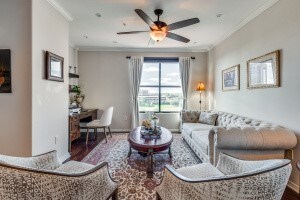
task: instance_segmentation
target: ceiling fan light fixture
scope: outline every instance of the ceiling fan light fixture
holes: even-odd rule
[[[154,30],[150,32],[150,36],[152,39],[153,40],[157,42],[159,42],[163,40],[166,36],[166,32],[159,30]]]

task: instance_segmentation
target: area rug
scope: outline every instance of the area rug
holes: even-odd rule
[[[103,141],[96,146],[82,161],[83,162],[96,165],[105,161],[109,163],[109,171],[112,178],[119,184],[118,199],[123,200],[156,200],[155,191],[156,186],[162,181],[164,165],[169,164],[176,168],[193,165],[201,163],[201,160],[196,156],[188,145],[182,138],[181,134],[173,134],[173,142],[171,146],[172,158],[165,152],[154,155],[154,174],[153,178],[147,178],[146,168],[147,170],[148,159],[142,156],[135,151],[132,154],[128,159],[127,157],[129,149],[129,145],[127,139],[127,134],[121,133],[117,133],[112,135],[114,136],[108,139],[108,144]]]

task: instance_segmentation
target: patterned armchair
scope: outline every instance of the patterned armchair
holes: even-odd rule
[[[239,200],[251,199],[280,200],[283,194],[291,172],[291,165],[289,160],[281,159],[257,161],[244,161],[221,153],[217,167],[215,167],[209,163],[205,163],[193,166],[186,167],[175,170],[171,166],[167,165],[164,172],[164,177],[161,183],[157,188],[157,199],[170,200],[221,200],[219,199],[226,200],[232,199]]]
[[[92,200],[117,199],[117,185],[110,177],[108,171],[107,162],[96,166],[84,163],[74,161],[70,161],[62,165],[58,160],[56,150],[48,153],[34,157],[22,158],[0,155],[0,199],[3,200],[17,199],[32,200],[48,199],[55,200],[65,199],[84,200]]]

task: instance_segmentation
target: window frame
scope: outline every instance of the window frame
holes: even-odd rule
[[[158,95],[159,99],[158,106],[158,111],[152,111],[150,112],[159,113],[179,113],[182,111],[161,111],[161,88],[182,88],[182,86],[166,85],[161,85],[161,67],[162,63],[179,63],[179,58],[171,57],[172,58],[166,57],[158,57],[160,58],[152,57],[145,57],[144,59],[144,63],[159,63],[159,81],[158,85],[140,85],[140,88],[148,88],[146,87],[153,88],[158,88]],[[139,111],[139,113],[145,113],[150,111]]]

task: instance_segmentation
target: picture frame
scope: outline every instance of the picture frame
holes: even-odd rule
[[[230,67],[224,70],[222,70],[222,91],[236,91],[240,90],[240,65],[237,65]]]
[[[11,50],[9,49],[0,49],[0,93],[12,93],[12,89],[11,72]]]
[[[57,55],[48,51],[46,51],[46,79],[49,80],[53,81],[64,82],[64,58]]]
[[[269,88],[275,88],[280,86],[280,50],[277,50],[272,52],[256,58],[247,61],[247,87],[248,89]]]

